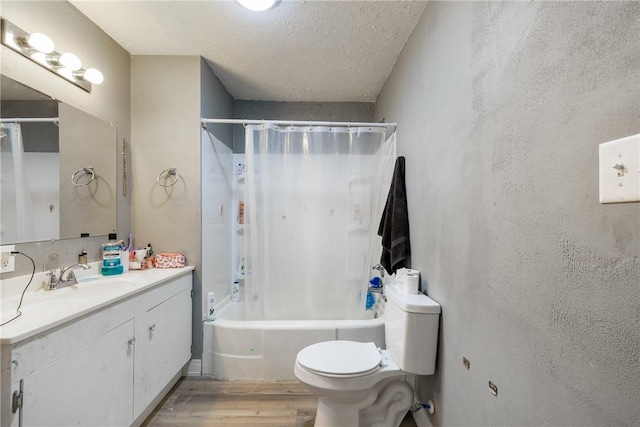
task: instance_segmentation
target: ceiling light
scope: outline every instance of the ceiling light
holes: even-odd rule
[[[278,0],[237,0],[242,6],[253,11],[264,11],[269,9],[276,4]]]

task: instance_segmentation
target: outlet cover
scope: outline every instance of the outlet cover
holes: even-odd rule
[[[11,255],[11,251],[15,251],[15,245],[9,245],[7,246],[0,246],[0,254],[1,260],[0,269],[0,273],[7,273],[15,271],[15,255]]]
[[[634,135],[600,144],[599,149],[599,189],[600,203],[615,203],[640,201],[640,134]]]

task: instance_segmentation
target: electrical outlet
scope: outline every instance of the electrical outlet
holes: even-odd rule
[[[11,251],[15,251],[15,245],[10,245],[8,246],[0,246],[1,258],[0,273],[6,273],[15,271],[15,255],[11,255]]]

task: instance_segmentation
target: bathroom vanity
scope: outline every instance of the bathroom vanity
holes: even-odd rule
[[[42,290],[42,278],[30,285],[38,289],[25,294],[21,317],[0,328],[1,358],[1,426],[40,426],[99,425],[118,426],[139,425],[182,374],[182,369],[191,357],[192,266],[179,269],[160,269],[132,272],[119,276],[92,278],[67,288],[48,292]],[[15,307],[19,294],[7,297],[3,286],[2,311],[5,322],[7,306]]]

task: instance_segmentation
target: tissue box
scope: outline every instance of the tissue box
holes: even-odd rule
[[[180,268],[185,266],[186,260],[184,254],[178,253],[158,253],[155,257],[155,268]]]

